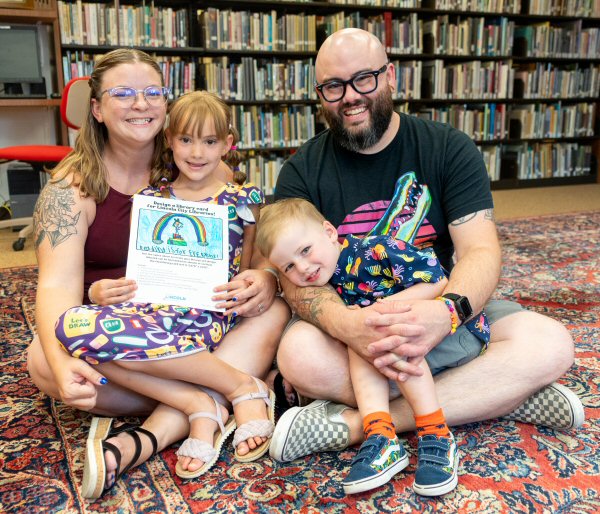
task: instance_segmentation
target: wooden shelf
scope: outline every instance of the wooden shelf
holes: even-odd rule
[[[18,99],[14,98],[6,99],[0,98],[0,107],[4,108],[15,107],[46,107],[51,108],[60,107],[61,101],[60,99],[46,99],[42,98],[38,99],[34,98],[30,98]]]
[[[597,182],[596,174],[564,177],[554,177],[535,179],[502,179],[490,182],[492,190],[500,190],[537,187],[560,186],[564,185],[587,184],[592,184]]]
[[[16,9],[0,8],[0,24],[13,22],[14,23],[31,23],[32,20],[49,23],[57,20],[57,14],[54,10],[44,9]]]

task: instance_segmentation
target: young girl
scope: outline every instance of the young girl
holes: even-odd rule
[[[56,336],[69,353],[93,365],[113,382],[164,403],[187,414],[191,423],[189,436],[178,451],[177,475],[191,479],[205,473],[216,461],[225,438],[238,426],[233,441],[236,459],[245,462],[257,459],[268,450],[273,429],[274,395],[262,382],[225,363],[211,353],[239,320],[235,311],[247,283],[243,280],[230,280],[250,265],[254,226],[263,197],[262,192],[251,184],[237,185],[221,182],[219,168],[222,157],[231,152],[234,141],[229,107],[216,96],[205,92],[193,92],[181,97],[173,104],[167,136],[173,168],[178,174],[173,183],[163,182],[142,190],[141,194],[229,205],[229,284],[218,289],[227,291],[226,310],[223,314],[196,309],[153,304],[123,303],[103,307],[96,305],[71,308],[61,316],[56,325]],[[119,470],[120,454],[113,444],[97,439],[89,439],[83,484],[83,496],[97,498],[106,486],[105,465],[106,453],[112,452],[117,462],[117,476],[126,470]],[[271,310],[259,307],[259,316],[240,324],[244,330],[257,323],[277,323]],[[235,420],[230,420],[228,410],[197,386],[204,386],[223,395],[232,404]],[[127,345],[133,339],[144,344]]]

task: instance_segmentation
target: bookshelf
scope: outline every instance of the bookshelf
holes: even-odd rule
[[[47,84],[49,91],[62,91],[65,85],[61,67],[56,65],[61,55],[61,48],[60,29],[55,0],[34,0],[31,4],[31,8],[19,8],[19,4],[30,6],[29,2],[25,4],[14,3],[15,7],[8,7],[9,3],[2,3],[3,7],[0,7],[0,24],[42,24],[50,27],[51,48],[49,65],[52,70],[52,78],[53,84]],[[65,142],[67,138],[66,128],[61,127],[59,116],[60,100],[53,98],[0,98],[0,107],[8,113],[21,108],[31,109],[54,110],[54,120],[61,142]]]
[[[596,0],[420,0],[254,1],[247,0],[191,1],[104,1],[86,2],[66,0],[57,2],[64,78],[89,73],[95,57],[118,46],[136,46],[156,56],[175,96],[200,87],[217,93],[232,105],[235,123],[241,135],[240,148],[248,150],[248,175],[269,194],[284,157],[319,130],[317,97],[314,91],[314,59],[320,42],[330,33],[344,27],[361,27],[380,37],[397,69],[398,86],[395,101],[398,110],[454,125],[472,137],[484,155],[494,189],[597,182],[600,157],[600,118],[598,114],[600,86],[600,3]]]

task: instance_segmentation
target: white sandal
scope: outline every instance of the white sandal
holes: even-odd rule
[[[185,479],[189,479],[199,477],[208,471],[218,459],[223,443],[236,427],[235,419],[232,415],[224,425],[219,403],[211,396],[215,404],[216,411],[216,415],[208,412],[197,412],[189,415],[189,419],[190,423],[197,418],[205,418],[213,420],[218,424],[220,431],[217,433],[212,446],[205,441],[188,437],[176,452],[177,456],[194,458],[203,461],[204,465],[194,471],[184,470],[181,466],[179,462],[177,462],[175,471],[178,476]]]
[[[258,419],[247,422],[237,428],[234,435],[233,444],[235,451],[234,455],[237,461],[242,462],[251,462],[263,456],[269,449],[274,428],[275,406],[275,393],[265,387],[263,383],[253,376],[258,388],[258,392],[248,393],[237,397],[231,401],[232,407],[244,401],[261,399],[267,404],[267,409],[268,419]],[[254,437],[263,437],[268,438],[264,443],[244,455],[239,455],[237,450],[238,444]]]

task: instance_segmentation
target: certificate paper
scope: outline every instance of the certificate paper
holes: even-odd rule
[[[126,276],[135,280],[138,286],[133,302],[170,304],[219,311],[210,298],[214,295],[213,288],[228,281],[229,254],[228,249],[228,207],[220,205],[135,195],[133,200],[132,217]]]

